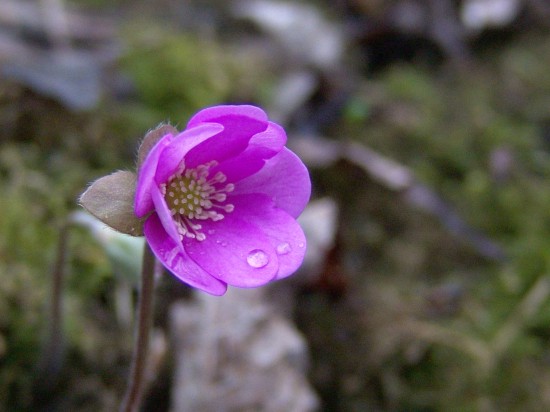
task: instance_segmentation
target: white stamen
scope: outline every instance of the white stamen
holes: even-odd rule
[[[210,168],[217,165],[216,160],[199,166],[194,169],[186,169],[183,161],[175,175],[171,176],[167,184],[161,184],[159,187],[164,197],[172,215],[181,241],[185,238],[196,239],[200,241],[205,239],[206,235],[200,231],[203,227],[197,221],[206,220],[219,221],[225,217],[224,213],[231,213],[234,209],[234,204],[223,204],[228,198],[227,193],[232,192],[235,188],[234,184],[229,183],[222,187],[217,186],[227,181],[226,175],[220,171],[216,172],[214,176],[209,176]],[[171,187],[167,196],[166,192],[166,186]]]

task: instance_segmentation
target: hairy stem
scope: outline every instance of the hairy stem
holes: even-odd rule
[[[144,250],[142,268],[141,285],[138,308],[135,344],[129,383],[119,412],[138,412],[145,384],[145,375],[147,363],[149,346],[149,337],[152,324],[153,314],[153,300],[154,284],[156,268],[156,260],[147,243],[145,243]]]

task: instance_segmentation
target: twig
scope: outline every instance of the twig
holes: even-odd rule
[[[51,280],[51,293],[49,313],[49,320],[48,335],[45,342],[37,368],[36,381],[33,403],[43,405],[51,401],[52,393],[59,379],[59,375],[62,365],[64,347],[63,326],[63,287],[65,275],[65,264],[67,253],[67,245],[70,226],[70,222],[65,222],[60,229],[58,241],[56,258],[52,269]]]

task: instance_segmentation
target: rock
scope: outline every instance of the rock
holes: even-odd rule
[[[170,317],[171,335],[175,351],[175,365],[172,395],[172,411],[267,411],[289,411],[304,412],[316,410],[319,401],[305,377],[307,362],[307,348],[303,337],[290,322],[278,313],[265,301],[263,289],[230,289],[223,298],[200,294],[192,304],[180,303],[173,306]]]

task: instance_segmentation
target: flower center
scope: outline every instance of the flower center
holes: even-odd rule
[[[196,221],[210,219],[217,222],[225,217],[222,212],[231,213],[234,209],[234,205],[226,203],[228,193],[234,190],[234,185],[231,183],[221,186],[228,179],[221,171],[210,177],[210,168],[218,164],[214,161],[188,170],[183,164],[177,173],[170,177],[167,183],[161,184],[160,188],[176,225],[181,241],[185,237],[194,238],[200,241],[205,239],[206,235],[200,231],[202,225]]]

